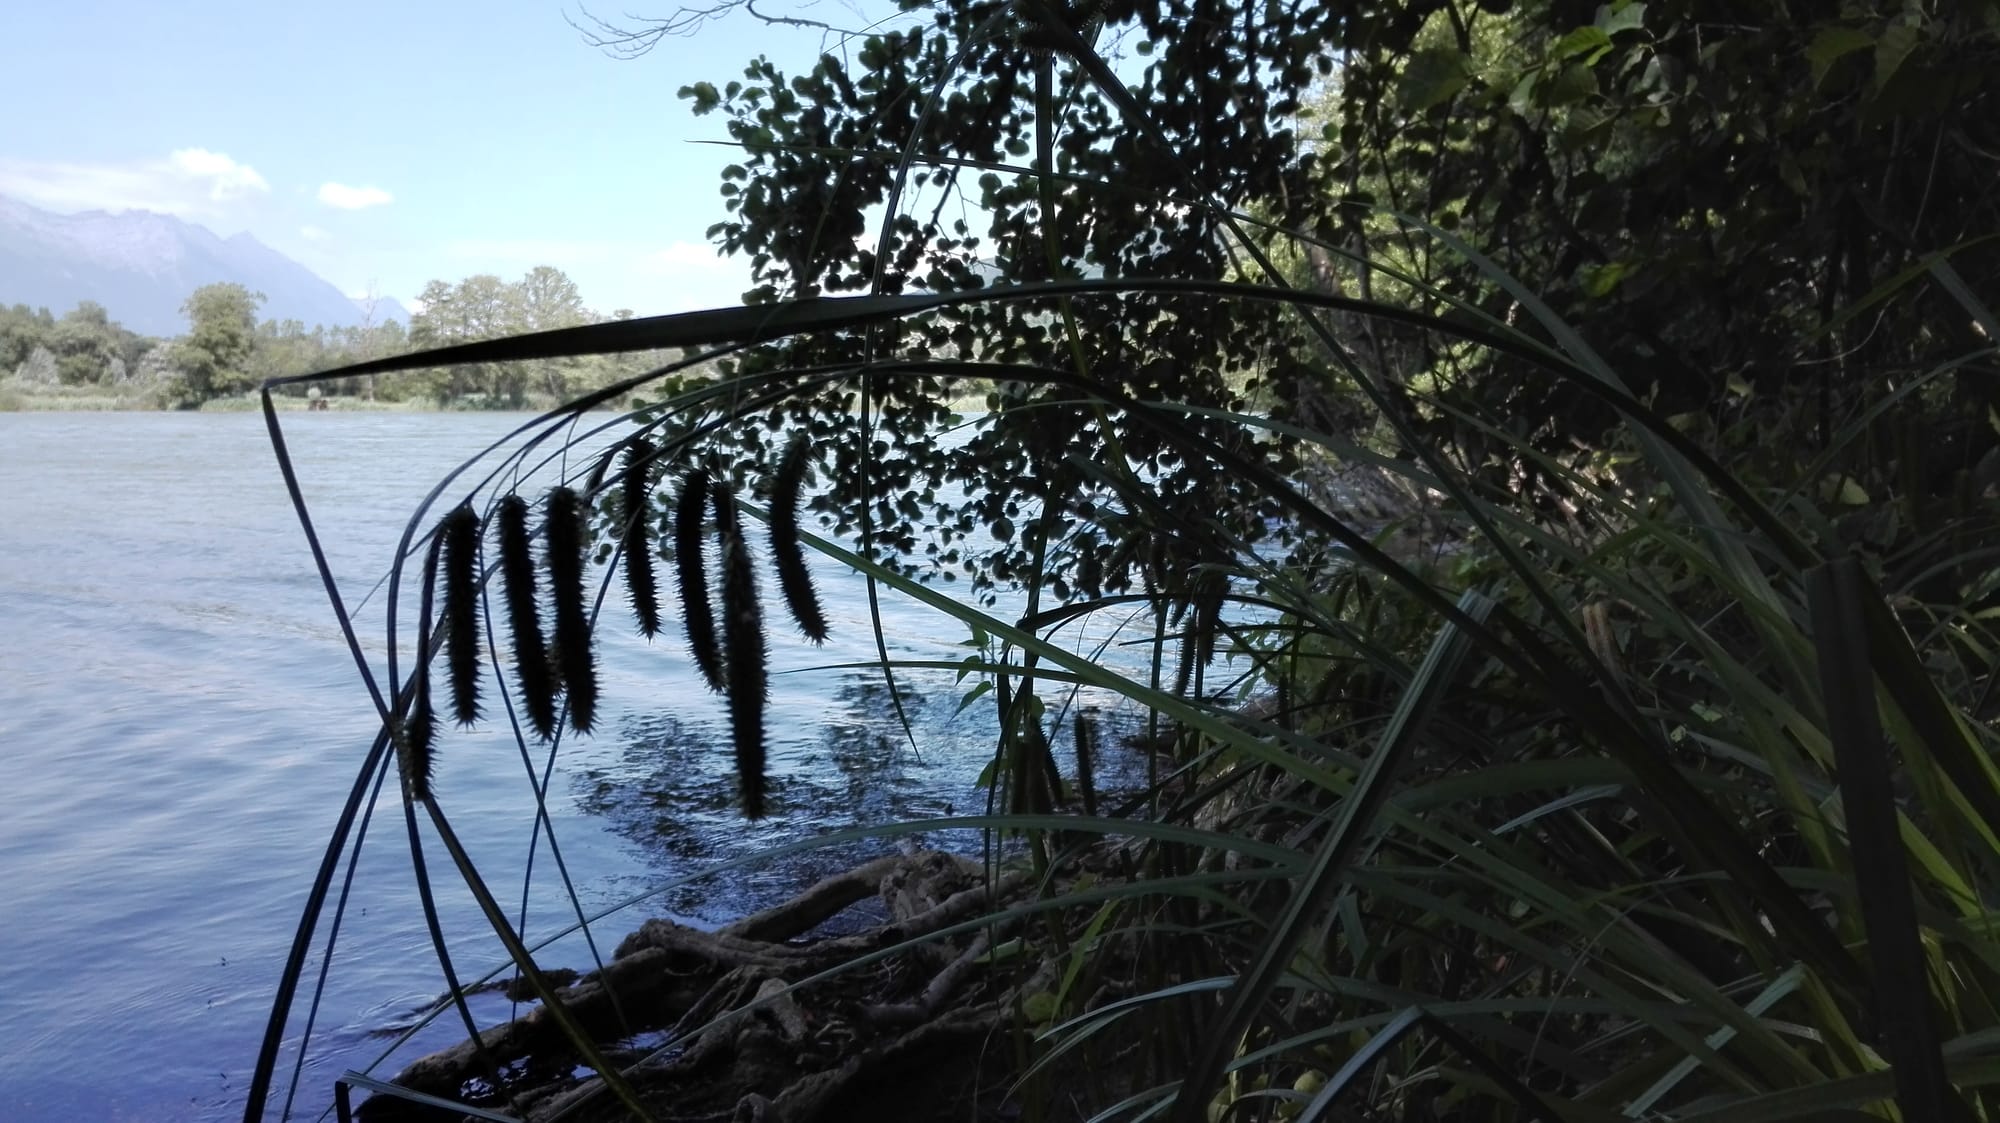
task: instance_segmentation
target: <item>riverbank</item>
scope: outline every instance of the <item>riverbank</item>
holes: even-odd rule
[[[255,393],[213,398],[188,411],[176,409],[151,390],[114,390],[96,386],[23,386],[12,378],[0,379],[0,413],[105,412],[165,413],[170,412],[238,413],[262,409],[261,397]],[[428,398],[395,401],[342,396],[338,397],[279,396],[274,399],[279,410],[290,412],[401,413],[464,413],[539,412],[553,405],[555,399],[531,400],[517,410],[490,410],[443,406]]]
[[[0,618],[13,642],[0,651],[0,713],[19,759],[0,816],[0,889],[14,941],[0,971],[12,1016],[0,1024],[0,1119],[237,1120],[277,981],[327,836],[377,725],[255,413],[101,412],[0,415],[0,494],[11,531],[0,569]],[[841,827],[896,823],[984,806],[978,779],[996,738],[988,709],[958,709],[965,688],[948,669],[899,673],[898,697],[921,739],[912,749],[880,676],[861,578],[824,566],[816,573],[835,631],[824,648],[773,636],[772,815],[748,825],[738,815],[727,718],[673,638],[650,643],[629,628],[606,628],[597,655],[605,690],[595,737],[566,738],[544,800],[580,905],[592,914],[662,886],[645,916],[610,919],[601,930],[604,953],[648,916],[716,928],[873,854],[834,846],[779,863],[741,864],[681,886],[688,874]],[[523,415],[376,413],[335,419],[287,415],[287,441],[326,553],[376,667],[388,600],[374,589],[412,512],[436,480],[520,424]],[[333,1080],[382,1052],[377,1032],[441,986],[401,829],[376,822],[346,901],[338,947],[308,1036],[302,999],[280,1070],[315,1111],[330,1102]],[[442,742],[436,779],[471,860],[525,915],[536,940],[573,921],[576,908],[544,845],[529,871],[526,808],[535,806],[510,736],[493,726]],[[921,605],[883,598],[891,659],[937,667],[964,656],[963,635]],[[439,895],[440,926],[468,966],[505,960],[477,905],[460,893]],[[411,1056],[447,1047],[465,1033],[450,1019],[408,1043]],[[589,952],[578,936],[550,947],[552,966],[589,967]],[[119,1080],[104,1080],[104,1056],[121,1057]],[[475,1008],[504,1020],[504,995]]]
[[[262,409],[261,396],[251,393],[214,398],[189,411],[178,411],[163,401],[156,389],[110,389],[99,386],[24,385],[14,378],[0,378],[0,413],[99,412],[171,412],[238,413]],[[278,410],[292,412],[501,414],[506,413],[543,413],[559,404],[556,398],[532,394],[520,407],[489,409],[464,405],[442,405],[433,399],[421,398],[394,401],[346,396],[280,396],[275,399]],[[964,393],[946,403],[957,413],[976,412],[984,408],[984,393]],[[629,398],[599,406],[599,411],[632,408]]]
[[[896,1121],[1006,1119],[1005,1090],[1017,1074],[1015,1051],[1002,1046],[1005,1030],[1049,1020],[1063,957],[1028,920],[1038,883],[1025,869],[991,875],[978,861],[936,850],[886,854],[826,878],[788,900],[709,932],[662,918],[647,921],[623,940],[603,968],[575,980],[569,972],[532,985],[518,978],[506,988],[520,1000],[546,1000],[471,1040],[420,1058],[397,1074],[393,1087],[541,1119],[578,1111],[587,1119],[641,1104],[655,1118],[839,1119],[864,1108],[872,1118]],[[361,1105],[359,1118],[376,1122],[428,1118],[427,1110],[385,1088]],[[1041,886],[1045,901],[1058,897],[1091,867],[1102,876],[1110,849],[1099,846]],[[604,1061],[623,1070],[622,1090],[577,1072]],[[1067,909],[1047,918],[1065,932],[1091,910]],[[564,1021],[590,1037],[594,1058],[579,1051]]]

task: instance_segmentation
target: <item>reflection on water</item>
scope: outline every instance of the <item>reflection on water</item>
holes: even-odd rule
[[[664,870],[680,872],[816,836],[836,827],[893,823],[952,814],[980,798],[976,780],[992,751],[995,728],[989,709],[956,713],[956,695],[900,679],[898,692],[917,742],[904,732],[881,676],[829,671],[837,684],[814,695],[822,712],[817,723],[773,728],[768,818],[753,825],[741,819],[732,751],[725,723],[693,723],[665,715],[634,717],[619,727],[617,759],[577,770],[572,786],[580,808],[604,821]],[[868,840],[830,845],[787,860],[775,870],[753,865],[671,891],[655,907],[715,924],[771,904],[813,880],[882,852],[884,841]],[[801,690],[800,676],[792,676],[780,691]],[[932,837],[928,844],[969,843]]]
[[[378,724],[320,587],[256,415],[7,415],[0,426],[0,736],[11,762],[0,800],[0,1120],[234,1119],[293,928],[335,816]],[[994,748],[990,699],[958,713],[963,684],[944,672],[899,672],[907,735],[878,673],[854,669],[877,657],[861,581],[817,567],[836,636],[822,649],[774,633],[770,724],[773,815],[753,825],[739,818],[725,711],[686,664],[677,619],[654,645],[617,626],[600,633],[601,733],[560,746],[548,812],[584,907],[598,909],[709,864],[846,826],[983,810],[977,779]],[[369,599],[418,500],[453,466],[520,422],[518,417],[316,413],[286,421],[295,464],[371,663],[380,668],[383,593]],[[410,857],[393,794],[378,812],[358,866],[303,1072],[301,1103],[317,1115],[341,1069],[368,1065],[383,1046],[373,1035],[443,989],[411,885]],[[484,877],[513,908],[526,897],[531,938],[569,924],[573,913],[544,846],[537,850],[529,772],[509,738],[491,727],[440,742],[437,791]],[[839,845],[691,884],[605,922],[601,944],[660,911],[718,922],[772,902],[888,843]],[[892,659],[962,658],[965,626],[886,597],[884,626]],[[446,883],[438,900],[453,958],[472,976],[505,960],[469,895]],[[590,950],[573,937],[544,953],[548,966],[588,966]],[[460,1032],[443,1023],[421,1033],[405,1054],[450,1044]],[[506,1017],[507,1000],[487,994],[475,1004],[480,1017]],[[1100,764],[1106,787],[1134,762]]]

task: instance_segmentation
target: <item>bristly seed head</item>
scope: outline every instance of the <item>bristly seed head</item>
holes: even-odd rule
[[[499,500],[494,518],[498,525],[501,576],[506,598],[510,631],[513,638],[515,675],[524,708],[534,733],[545,742],[554,736],[557,725],[557,679],[552,671],[541,625],[536,573],[528,524],[528,503],[519,496],[510,493]]]
[[[412,673],[410,709],[397,737],[396,746],[405,789],[408,799],[422,801],[430,796],[433,767],[433,749],[436,721],[430,694],[429,669],[433,631],[434,591],[444,539],[442,533],[433,533],[424,566],[420,597],[417,655]]]
[[[829,633],[828,624],[812,581],[800,537],[801,524],[800,505],[802,485],[809,458],[810,444],[806,434],[801,431],[789,444],[776,473],[770,508],[769,532],[774,565],[788,610],[804,636],[816,644],[824,643]]]
[[[674,530],[675,536],[675,559],[683,618],[693,659],[711,689],[720,692],[724,690],[722,657],[717,638],[712,604],[705,566],[703,530],[709,501],[710,468],[700,464],[688,471],[676,502]]]
[[[660,614],[651,538],[652,508],[651,472],[655,453],[654,445],[643,439],[635,439],[627,449],[621,480],[621,505],[619,514],[623,524],[622,546],[624,571],[631,603],[640,633],[649,640],[660,630]]]
[[[443,516],[436,533],[442,538],[443,605],[447,662],[450,670],[454,717],[461,726],[469,726],[479,721],[480,633],[479,542],[479,519],[468,504],[462,504]]]
[[[712,484],[713,508],[720,551],[723,618],[727,652],[726,684],[740,792],[746,817],[756,819],[764,815],[767,784],[764,715],[768,695],[767,644],[756,583],[755,566],[738,517],[734,492],[727,479],[719,476]]]
[[[585,604],[581,503],[576,492],[567,487],[555,487],[547,497],[546,554],[554,611],[554,649],[568,701],[570,724],[577,733],[590,733],[593,724],[597,692],[591,630]]]

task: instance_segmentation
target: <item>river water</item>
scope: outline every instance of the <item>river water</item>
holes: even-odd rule
[[[238,1119],[273,991],[315,868],[379,722],[318,580],[259,415],[0,414],[0,987],[0,1121]],[[729,858],[840,827],[980,810],[993,726],[985,708],[958,709],[963,684],[948,672],[910,673],[901,680],[917,743],[904,736],[879,673],[859,666],[875,656],[861,581],[816,565],[836,638],[817,650],[773,627],[772,817],[752,825],[737,817],[725,714],[688,667],[671,607],[665,634],[649,646],[624,622],[602,629],[599,733],[562,744],[547,801],[556,837],[583,908],[594,911]],[[269,1118],[277,1119],[297,1068],[296,1118],[320,1118],[339,1072],[373,1063],[444,985],[412,888],[411,856],[392,782],[366,837],[330,966],[319,943],[293,1018]],[[374,589],[415,506],[444,473],[525,419],[515,415],[287,414],[284,430],[335,576],[359,620],[369,663],[381,669],[384,595]],[[546,845],[530,853],[533,759],[490,726],[441,738],[436,790],[485,880],[512,911],[526,900],[529,936],[552,934],[575,916]],[[773,901],[887,843],[875,841],[804,854],[663,892],[594,928],[602,954],[647,915],[716,923]],[[463,976],[476,976],[504,961],[497,942],[429,833],[425,845],[448,941]],[[966,627],[930,609],[888,600],[883,615],[893,657],[954,661],[968,655]],[[448,1019],[421,1030],[377,1071],[464,1036]],[[543,966],[588,967],[591,948],[573,935],[544,952]],[[507,999],[490,994],[474,1005],[482,1020],[507,1017]],[[309,1040],[303,1022],[321,966],[326,980]]]

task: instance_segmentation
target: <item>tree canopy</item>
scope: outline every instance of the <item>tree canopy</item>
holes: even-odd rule
[[[719,115],[744,155],[724,172],[715,242],[753,267],[752,301],[838,292],[955,291],[1065,277],[1249,280],[1398,305],[1471,324],[1531,324],[1514,277],[1661,412],[1732,433],[1738,445],[1825,449],[1880,385],[1981,343],[1980,329],[1940,289],[1890,306],[1877,299],[1919,263],[1944,254],[1970,291],[1991,293],[2000,277],[1994,168],[2000,142],[1989,77],[2000,59],[1991,4],[1938,9],[1887,3],[1746,8],[1707,1],[1427,0],[1375,5],[1233,5],[1217,0],[1048,4],[1033,0],[945,0],[906,7],[906,26],[853,39],[797,75],[764,58],[680,90],[698,113]],[[1441,455],[1536,488],[1547,474],[1482,431],[1496,425],[1555,455],[1596,447],[1613,414],[1500,352],[1455,347],[1435,333],[1365,316],[1318,328],[1276,303],[1191,299],[1131,290],[1064,302],[996,302],[950,310],[888,334],[791,343],[790,362],[946,356],[1116,374],[1135,396],[1222,409],[1269,397],[1281,414],[1346,425],[1393,456]],[[1062,403],[1062,390],[995,387],[996,425],[952,450],[924,435],[943,413],[940,383],[878,385],[884,433],[864,438],[832,422],[847,406],[835,395],[817,411],[847,480],[865,479],[860,454],[878,439],[895,448],[874,495],[930,494],[951,478],[991,481],[965,505],[932,504],[943,545],[976,523],[1001,532],[1049,496],[1083,517],[1096,507],[1080,478],[1023,475],[1051,449],[1090,461],[1111,442],[1159,472],[1163,502],[1217,506],[1231,482],[1199,467],[1156,462],[1165,450]],[[1996,383],[1965,378],[1930,396],[1931,412],[1855,450],[1845,467],[1874,485],[1894,466],[1931,494],[1995,449]],[[1086,517],[1069,543],[1076,576],[1100,571],[1112,548]],[[877,500],[884,542],[909,545],[919,536],[912,504]],[[999,533],[998,578],[1022,571],[1041,542]],[[1241,534],[1258,534],[1257,501],[1244,496]],[[824,500],[851,517],[857,494]],[[648,43],[643,26],[618,45]]]
[[[600,318],[585,306],[574,282],[563,271],[546,265],[533,268],[518,281],[508,282],[493,274],[478,274],[454,284],[434,279],[418,297],[423,309],[412,319],[410,343],[418,347],[436,347],[596,322]],[[440,372],[429,381],[427,391],[441,402],[471,401],[493,407],[522,408],[533,391],[558,399],[572,390],[608,379],[621,366],[610,361],[560,360],[462,365]]]
[[[121,403],[196,407],[209,400],[243,394],[269,379],[304,375],[410,350],[597,322],[601,317],[585,305],[575,282],[559,268],[540,264],[512,283],[491,275],[430,282],[409,328],[390,318],[357,325],[309,325],[294,319],[259,319],[262,297],[236,284],[207,284],[191,293],[182,310],[189,320],[187,334],[170,341],[150,339],[122,327],[101,304],[87,300],[61,315],[23,305],[0,307],[0,378],[12,378],[33,394],[93,387],[116,390]],[[562,359],[428,371],[330,384],[325,393],[389,402],[414,401],[438,405],[521,408],[533,402],[546,403],[629,374],[651,359],[642,357]],[[630,310],[620,310],[613,318],[631,318]]]
[[[265,297],[235,283],[217,283],[199,287],[182,307],[190,322],[189,332],[176,343],[173,358],[182,378],[184,398],[192,405],[213,396],[242,392],[254,386],[249,366],[255,340],[257,312]]]

